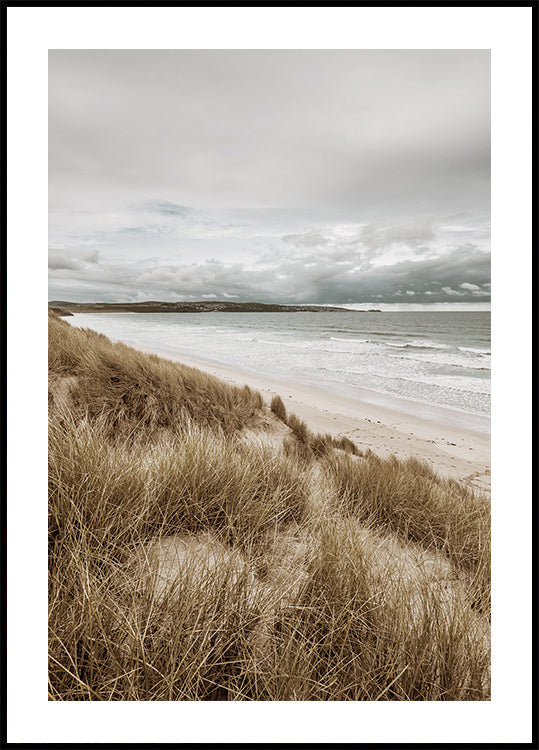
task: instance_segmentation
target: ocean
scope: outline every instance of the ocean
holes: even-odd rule
[[[349,312],[334,313],[202,313],[196,314],[146,313],[77,314],[67,320],[75,326],[91,328],[113,339],[144,348],[151,348],[177,356],[185,355],[211,363],[221,364],[248,372],[330,389],[348,396],[395,406],[411,413],[421,412],[421,405],[453,411],[457,423],[459,414],[475,415],[484,429],[490,418],[490,381],[491,353],[489,312]]]

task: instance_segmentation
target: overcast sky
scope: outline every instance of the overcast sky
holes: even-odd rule
[[[360,305],[473,303],[482,308],[490,301],[490,55],[488,51],[437,50],[427,51],[235,51],[55,50],[49,53],[49,96],[50,299],[79,301],[222,300]]]

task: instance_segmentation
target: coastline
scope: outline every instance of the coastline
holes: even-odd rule
[[[365,400],[352,399],[345,394],[318,388],[312,384],[301,384],[269,376],[264,376],[182,354],[174,354],[162,349],[134,346],[138,349],[206,372],[235,385],[246,385],[259,391],[268,404],[274,395],[280,395],[288,411],[306,422],[310,429],[317,432],[349,437],[363,450],[368,448],[384,457],[393,454],[402,459],[411,456],[427,461],[438,473],[467,483],[478,490],[490,492],[490,434],[474,429],[446,423],[440,418],[425,418],[421,403],[417,405],[418,414],[411,414]],[[436,415],[434,408],[429,414]],[[463,413],[463,422],[468,417]]]

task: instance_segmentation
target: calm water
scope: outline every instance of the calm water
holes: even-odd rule
[[[259,374],[317,385],[326,385],[350,394],[355,389],[366,389],[373,393],[485,417],[490,415],[490,312],[389,312],[373,313],[343,312],[339,313],[260,313],[144,314],[140,313],[78,314],[68,319],[73,325],[91,328],[112,338],[143,347],[151,347],[178,355],[185,354]]]

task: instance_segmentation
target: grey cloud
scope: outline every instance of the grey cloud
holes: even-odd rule
[[[239,263],[206,262],[174,265],[156,262],[143,264],[126,262],[106,265],[80,267],[72,274],[78,289],[86,289],[86,299],[114,300],[120,293],[123,299],[203,299],[210,295],[220,298],[253,299],[286,303],[303,302],[318,302],[322,304],[345,304],[351,302],[395,302],[407,296],[414,296],[414,302],[442,302],[454,297],[460,301],[471,302],[490,299],[490,255],[466,244],[440,257],[402,261],[388,266],[363,269],[358,267],[356,255],[344,260],[335,260],[329,250],[296,257],[292,254],[252,266]],[[70,298],[62,276],[51,273],[51,284],[55,298]],[[93,289],[99,289],[99,293],[89,293]]]
[[[85,252],[83,251],[75,251],[57,250],[53,249],[49,251],[48,266],[50,270],[74,270],[81,269],[90,264],[97,264],[99,261],[99,252],[94,250]]]
[[[329,241],[326,237],[322,236],[321,233],[314,230],[301,234],[292,234],[283,236],[282,240],[288,244],[301,247],[314,247],[327,245]]]
[[[385,248],[395,243],[401,243],[411,247],[418,248],[422,246],[426,243],[432,242],[435,238],[432,224],[428,223],[410,224],[385,226],[377,224],[370,224],[363,227],[359,235],[358,239],[370,248],[374,249]]]
[[[64,255],[53,253],[49,255],[48,268],[52,270],[74,270],[80,268],[81,266],[80,262],[74,260]]]
[[[51,295],[69,300],[69,290],[85,298],[202,298],[203,294],[249,299],[338,303],[405,296],[418,300],[475,299],[486,293],[491,274],[488,261],[490,198],[490,52],[483,50],[51,50],[49,56],[49,130],[51,221]],[[99,248],[99,264],[83,253]],[[444,295],[442,286],[457,293]]]
[[[107,194],[137,190],[176,193],[181,200],[167,199],[175,205],[192,205],[267,206],[279,203],[300,210],[310,206],[331,216],[353,208],[371,212],[435,208],[450,201],[455,211],[489,197],[480,184],[489,178],[489,52],[476,51],[201,51],[55,50],[50,53],[51,145],[51,189],[61,198],[66,182],[85,192],[98,184]]]

